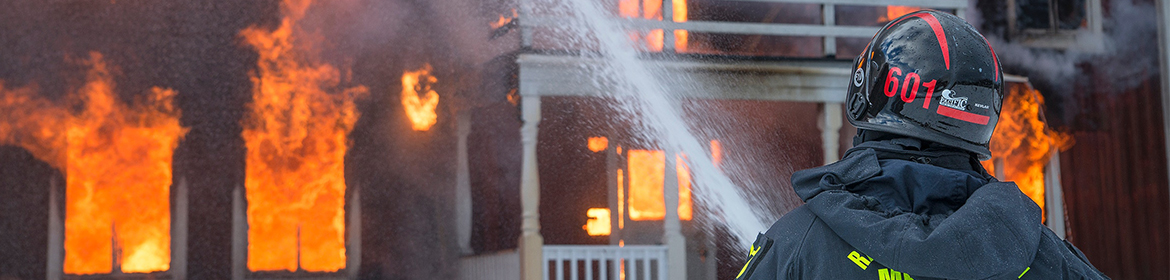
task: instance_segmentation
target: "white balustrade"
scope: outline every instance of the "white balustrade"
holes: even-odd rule
[[[544,245],[543,250],[544,263],[543,271],[544,279],[555,280],[659,280],[667,279],[667,247],[658,245],[630,245],[624,246],[602,245]]]

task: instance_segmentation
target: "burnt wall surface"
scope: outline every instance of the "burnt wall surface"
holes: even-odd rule
[[[471,170],[499,169],[472,176],[477,182],[490,181],[499,200],[518,198],[518,118],[514,107],[506,104],[505,91],[480,91],[482,64],[513,44],[503,39],[485,45],[490,29],[487,23],[501,12],[497,9],[504,1],[314,1],[303,23],[325,42],[318,45],[322,61],[341,69],[341,87],[365,85],[371,94],[355,102],[362,115],[351,134],[346,160],[347,197],[361,189],[362,227],[361,277],[365,279],[428,279],[453,278],[458,255],[453,228],[456,126],[453,116],[459,112],[492,111],[474,120],[472,137],[486,137],[492,141],[469,141],[470,146],[482,150],[470,156],[489,163]],[[154,86],[175,89],[181,125],[189,129],[175,151],[173,163],[174,181],[186,180],[190,199],[187,253],[187,279],[229,279],[232,266],[232,191],[244,186],[245,152],[241,123],[252,97],[253,86],[250,75],[257,72],[257,53],[241,40],[240,30],[254,25],[269,30],[281,24],[281,0],[237,1],[209,0],[183,1],[122,0],[114,1],[29,1],[5,1],[0,7],[0,79],[7,88],[34,86],[40,96],[56,101],[83,84],[86,67],[80,62],[92,51],[100,52],[113,69],[117,93],[123,101],[133,101]],[[12,272],[19,279],[40,279],[44,274],[47,181],[51,172],[37,171],[46,166],[14,146],[3,146],[0,155],[0,206],[25,209],[0,213],[0,278]],[[439,93],[438,122],[428,131],[413,131],[403,111],[401,77],[404,71],[420,68],[429,63],[438,82],[432,87]],[[506,233],[487,248],[514,248],[518,230],[519,205],[503,204],[504,211],[490,228]],[[496,107],[475,105],[485,98],[506,106]],[[16,223],[29,227],[9,229]]]
[[[488,253],[517,248],[521,231],[520,178],[522,159],[522,147],[520,137],[521,124],[519,103],[514,104],[509,101],[509,94],[518,102],[518,67],[516,63],[517,53],[513,52],[488,61],[482,68],[483,78],[477,94],[468,100],[475,100],[477,105],[466,110],[470,126],[467,142],[472,202],[472,228],[470,246],[475,253]]]

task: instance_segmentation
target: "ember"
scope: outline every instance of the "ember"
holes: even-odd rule
[[[15,144],[30,150],[35,156],[58,168],[64,167],[66,178],[65,253],[64,272],[71,274],[110,273],[116,269],[122,272],[147,272],[168,270],[170,265],[170,219],[169,190],[172,180],[172,157],[174,149],[187,130],[179,125],[179,112],[172,104],[176,91],[154,87],[140,102],[128,105],[118,101],[111,71],[99,53],[93,52],[85,63],[90,67],[84,86],[68,95],[65,102],[57,103],[34,97],[34,89],[6,89],[0,84],[0,118],[0,144]],[[79,110],[70,110],[66,104],[80,104]]]
[[[368,94],[364,86],[345,88],[340,85],[340,70],[320,60],[316,51],[309,47],[320,42],[297,25],[313,2],[306,0],[285,0],[281,6],[284,16],[279,27],[270,31],[254,26],[241,31],[241,38],[259,54],[257,72],[252,76],[253,98],[243,124],[243,136],[247,147],[245,187],[248,204],[248,268],[253,271],[286,270],[335,271],[346,268],[344,197],[345,193],[344,158],[349,145],[347,138],[359,116],[353,100]]]

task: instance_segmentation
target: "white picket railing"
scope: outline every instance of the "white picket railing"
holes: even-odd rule
[[[543,250],[544,261],[543,273],[551,280],[661,280],[666,279],[667,269],[667,246],[651,245],[628,245],[623,247],[608,245],[544,245]]]

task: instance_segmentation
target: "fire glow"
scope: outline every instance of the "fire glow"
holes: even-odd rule
[[[402,103],[407,116],[412,125],[412,129],[416,131],[428,131],[437,121],[437,115],[435,111],[439,101],[439,96],[432,86],[439,80],[430,74],[433,69],[430,64],[425,64],[422,68],[414,71],[406,71],[402,76]]]
[[[609,209],[603,208],[589,208],[586,213],[589,218],[583,227],[590,236],[608,236],[611,232],[610,213]]]
[[[248,227],[248,268],[253,271],[268,271],[275,270],[336,271],[346,268],[344,199],[345,193],[344,159],[348,146],[347,136],[360,116],[353,101],[368,94],[364,86],[342,88],[340,70],[321,61],[316,51],[306,46],[316,45],[321,40],[311,36],[297,24],[313,2],[306,0],[285,0],[280,7],[284,16],[279,27],[270,31],[254,26],[240,31],[244,42],[259,53],[257,71],[252,75],[253,99],[243,123],[243,136],[246,146],[246,186]]]
[[[1014,181],[1020,189],[1043,209],[1045,205],[1044,190],[1044,168],[1054,154],[1054,150],[1063,150],[1069,148],[1073,143],[1070,135],[1053,131],[1046,124],[1041,109],[1044,104],[1044,99],[1038,91],[1026,85],[1008,85],[1009,93],[1005,98],[999,120],[990,143],[993,160],[981,162],[992,174],[998,173],[995,169],[995,158],[1003,160],[1002,180]]]
[[[95,52],[84,63],[90,67],[83,87],[67,95],[66,102],[56,103],[36,97],[33,89],[7,89],[0,86],[0,144],[17,145],[29,150],[33,155],[59,169],[64,167],[66,176],[65,255],[63,271],[69,274],[88,274],[111,273],[116,269],[121,272],[138,273],[168,270],[170,265],[170,219],[169,188],[172,182],[172,158],[175,147],[186,132],[179,122],[180,111],[172,105],[176,91],[155,87],[135,104],[123,104],[115,92],[114,78],[101,55]],[[65,104],[80,104],[80,108],[74,107]]]
[[[630,220],[637,221],[662,220],[665,216],[665,206],[663,194],[665,163],[665,152],[658,150],[638,150],[630,149],[628,153],[629,185],[628,210]],[[689,221],[692,217],[690,191],[690,176],[684,164],[677,160],[676,170],[680,171],[678,175],[679,189],[679,203],[678,212],[680,219]]]
[[[618,7],[619,16],[627,18],[640,18],[656,20],[663,20],[662,7],[662,1],[650,0],[620,0]],[[645,45],[648,50],[654,52],[662,52],[664,44],[664,30],[660,29],[655,29],[647,33],[639,32],[630,32],[630,40],[637,45]],[[672,6],[672,20],[675,22],[686,22],[688,18],[687,0],[671,0]],[[675,50],[678,52],[686,52],[688,45],[688,40],[689,34],[687,30],[675,30]]]
[[[511,17],[505,17],[504,15],[500,15],[496,21],[489,24],[492,29],[497,29],[506,25],[512,22],[518,15],[516,9],[511,9]]]
[[[886,22],[897,18],[902,16],[923,9],[919,7],[907,6],[886,6],[886,14],[878,18],[878,22]]]
[[[607,137],[589,137],[588,140],[588,147],[590,151],[595,152],[599,152],[607,149],[608,145],[608,141]]]

